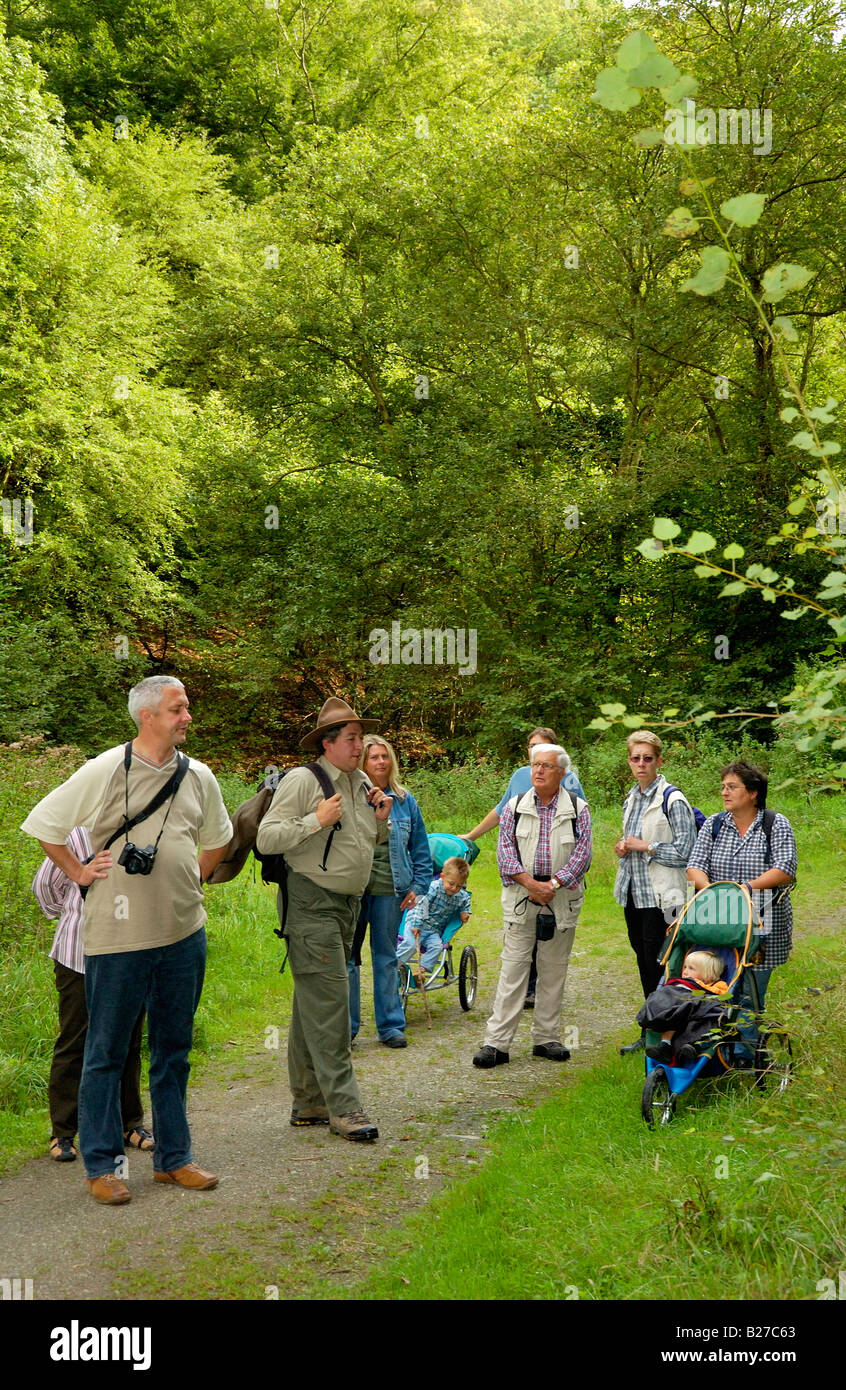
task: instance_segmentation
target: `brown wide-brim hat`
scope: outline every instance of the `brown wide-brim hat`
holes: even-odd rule
[[[347,703],[335,697],[331,697],[324,704],[319,714],[317,727],[300,741],[300,747],[307,749],[316,749],[318,738],[328,729],[349,722],[359,722],[364,733],[375,732],[379,726],[379,721],[361,718]]]

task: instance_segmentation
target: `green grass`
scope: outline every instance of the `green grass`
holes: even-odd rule
[[[842,1183],[846,1153],[846,1101],[841,1084],[846,944],[840,937],[808,941],[800,957],[784,970],[772,1002],[793,1027],[798,1073],[783,1097],[766,1098],[742,1077],[695,1085],[680,1101],[677,1118],[663,1130],[649,1131],[639,1115],[643,1063],[608,1052],[599,1065],[563,1080],[559,1096],[530,1112],[502,1119],[486,1138],[491,1151],[482,1170],[454,1184],[434,1215],[430,1210],[403,1223],[398,1253],[356,1288],[327,1284],[323,1296],[362,1299],[451,1299],[459,1289],[462,1297],[488,1299],[815,1299],[817,1280],[836,1277],[846,1257],[842,1211]],[[811,996],[805,986],[834,984],[835,990]]]

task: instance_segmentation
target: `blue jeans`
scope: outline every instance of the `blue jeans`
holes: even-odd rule
[[[444,943],[438,931],[424,927],[420,932],[420,961],[421,967],[427,974],[431,971],[444,948]],[[417,939],[410,930],[406,927],[400,944],[396,953],[396,958],[398,962],[408,963],[417,958],[418,948]]]
[[[395,894],[377,895],[365,894],[362,899],[359,922],[370,922],[369,936],[373,970],[374,1012],[379,1037],[382,1041],[405,1033],[405,1017],[399,997],[396,946],[402,899]],[[349,989],[351,1034],[354,1038],[360,1029],[361,1017],[360,992],[360,969],[351,959],[347,967]]]
[[[154,1168],[167,1173],[192,1161],[186,1099],[194,1016],[201,996],[206,958],[206,933],[203,929],[167,947],[85,957],[85,983],[89,1019],[79,1097],[79,1140],[88,1178],[94,1178],[116,1170],[117,1161],[124,1151],[120,1104],[120,1082],[135,1021],[146,1002],[151,1062],[149,1076],[153,1128],[156,1140]]]

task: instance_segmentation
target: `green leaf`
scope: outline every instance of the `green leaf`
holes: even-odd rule
[[[761,597],[764,601],[771,602],[775,602],[776,596],[776,591],[768,587],[762,590]]]
[[[810,611],[805,605],[793,609],[781,611],[781,617],[790,620],[795,620],[803,616]]]
[[[780,412],[780,419],[788,424],[800,416],[800,411],[794,407],[785,407]]]
[[[648,537],[641,542],[635,549],[648,560],[656,560],[661,559],[664,553],[662,543],[653,537]]]
[[[720,205],[720,211],[723,217],[741,227],[750,227],[756,224],[762,215],[766,200],[766,196],[762,194],[748,193],[730,198]]]
[[[597,717],[590,721],[586,728],[590,729],[605,730],[611,727],[611,723],[609,720]]]
[[[679,185],[679,191],[684,196],[689,196],[697,193],[700,189],[708,186],[715,182],[715,177],[697,179],[693,178],[683,180]]]
[[[773,328],[781,337],[790,342],[798,342],[799,336],[790,318],[786,316],[777,316],[773,321]],[[781,418],[785,418],[783,412]]]
[[[658,54],[657,45],[648,33],[641,31],[633,31],[626,38],[619,47],[616,58],[616,63],[619,68],[628,72],[652,56]]]
[[[694,235],[700,228],[700,224],[687,207],[681,206],[673,210],[666,219],[661,230],[663,235],[679,238],[684,238]]]
[[[722,247],[708,246],[701,252],[699,269],[696,275],[685,280],[680,287],[681,291],[691,291],[702,296],[710,295],[721,289],[727,276],[730,264],[729,255]]]
[[[696,94],[699,84],[696,78],[688,74],[684,74],[670,86],[661,88],[662,95],[669,106],[675,107],[681,101]],[[703,184],[712,183],[713,179],[702,180]]]
[[[787,507],[787,511],[792,515],[798,515],[805,510],[808,504],[808,500],[805,495],[801,495],[790,502]]]
[[[700,577],[716,577],[720,571],[708,564],[703,565],[698,565],[694,567],[694,574]]]
[[[789,263],[780,262],[763,273],[762,282],[764,291],[763,298],[766,302],[775,303],[784,298],[789,292],[803,288],[813,276],[814,272],[802,266]]]
[[[645,722],[645,715],[627,715],[623,717],[621,721],[624,727],[635,729],[642,728]]]
[[[819,457],[826,457],[837,453],[841,451],[841,446],[836,440],[823,440],[819,446],[813,445],[808,451],[812,456]]]
[[[793,446],[808,451],[812,450],[816,447],[813,435],[807,431],[800,431],[787,442]]]
[[[814,419],[826,424],[834,423],[835,415],[832,413],[840,403],[833,398],[829,397],[824,406],[814,408],[809,412],[810,418]]]
[[[780,1179],[781,1175],[770,1171],[766,1171],[761,1174],[754,1180],[756,1184],[758,1184],[775,1179]]]
[[[668,708],[663,711],[663,718],[666,719],[673,718],[679,714],[679,708]]]
[[[715,548],[717,543],[714,538],[707,533],[699,531],[694,531],[688,541],[682,548],[690,553],[697,554],[703,553],[708,550]]]
[[[640,92],[628,85],[626,74],[618,66],[600,71],[596,78],[596,87],[591,99],[610,111],[623,111],[629,109],[640,103]]]
[[[647,127],[636,132],[632,138],[636,144],[642,147],[652,147],[662,143],[664,139],[664,129],[661,127]]]
[[[682,75],[670,59],[661,54],[657,53],[651,54],[635,67],[628,70],[628,82],[634,86],[662,88],[673,85],[680,80]]]
[[[662,517],[654,518],[652,532],[653,536],[663,541],[670,541],[680,534],[681,528],[671,519]]]
[[[724,558],[729,559],[738,559],[743,557],[745,552],[743,547],[735,543],[732,543],[724,549],[723,554]]]
[[[734,581],[724,586],[720,591],[719,597],[736,595],[742,593],[747,589],[747,585],[741,581]]]
[[[611,703],[609,704],[601,704],[599,708],[602,714],[612,719],[618,718],[626,713],[626,706],[618,703]]]

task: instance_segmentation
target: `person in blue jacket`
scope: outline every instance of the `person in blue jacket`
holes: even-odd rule
[[[460,837],[465,840],[475,841],[499,824],[502,812],[512,797],[524,795],[532,786],[531,766],[527,764],[518,768],[512,775],[505,793],[497,804],[474,829]],[[536,744],[560,744],[554,730],[547,727],[536,727],[528,737],[529,755]],[[578,778],[569,765],[560,786],[586,801],[586,796]],[[533,957],[525,1004],[526,1008],[534,1008],[537,975],[536,951]]]
[[[378,735],[366,735],[360,768],[373,784],[394,797],[390,815],[390,835],[387,844],[376,846],[371,876],[362,899],[358,924],[348,965],[351,1035],[355,1039],[361,1024],[360,987],[361,951],[368,923],[373,971],[374,1013],[380,1041],[390,1048],[406,1047],[405,1017],[399,995],[396,953],[399,923],[404,910],[413,906],[427,893],[433,876],[433,869],[425,825],[415,798],[400,782],[397,756],[391,745]]]

